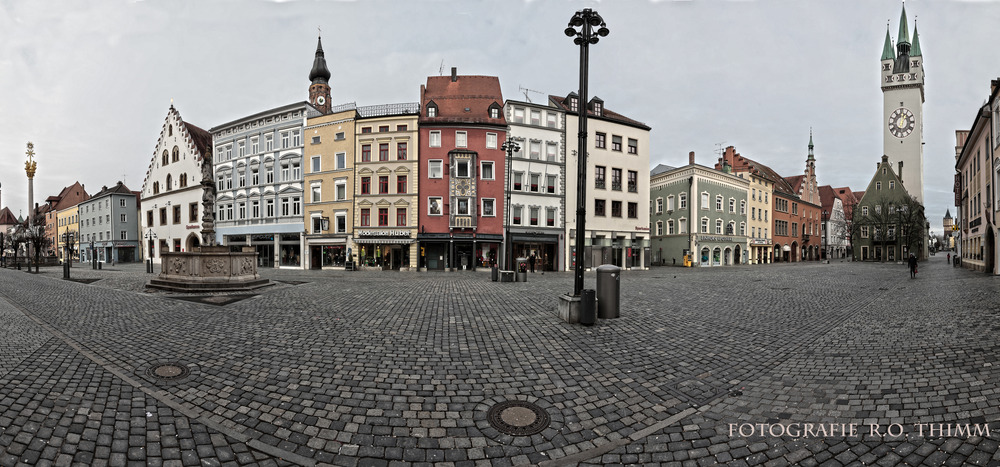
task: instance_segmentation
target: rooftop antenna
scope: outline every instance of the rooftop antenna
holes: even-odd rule
[[[529,89],[519,85],[519,91],[520,91],[524,94],[525,98],[528,103],[533,103],[528,95],[528,92],[532,92],[544,95],[544,93],[540,91]]]
[[[721,158],[724,152],[723,146],[726,142],[724,141],[722,142],[715,143],[716,150],[715,148],[714,152]]]
[[[443,76],[444,62],[443,58],[439,67],[439,76]]]

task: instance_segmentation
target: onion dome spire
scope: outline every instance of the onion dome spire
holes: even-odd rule
[[[322,48],[321,37],[318,39],[318,43],[313,66],[308,77],[313,84],[320,83],[327,84],[331,74],[326,64],[324,52]]]

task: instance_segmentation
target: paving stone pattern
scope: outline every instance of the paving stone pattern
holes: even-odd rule
[[[40,275],[0,269],[0,456],[0,466],[24,464],[270,465],[519,465],[523,464],[806,465],[1000,465],[1000,406],[998,402],[997,279],[948,266],[942,257],[932,257],[913,281],[898,264],[807,263],[746,267],[626,271],[622,277],[622,317],[589,327],[561,323],[556,314],[557,296],[572,289],[571,273],[529,274],[529,283],[493,283],[486,272],[425,273],[265,270],[264,276],[280,282],[253,297],[222,306],[175,299],[184,295],[146,291],[143,265],[119,265],[98,271],[74,267],[73,278],[101,279],[90,284],[61,280],[61,269],[43,269]],[[520,400],[541,405],[552,418],[548,429],[521,438],[500,433],[485,422],[489,407],[506,400]],[[864,433],[857,436],[773,436],[769,433],[730,434],[730,424],[788,424],[856,423]],[[990,436],[917,436],[916,423],[996,425]],[[175,381],[157,380],[145,370],[164,361],[185,365],[192,374]],[[899,437],[868,436],[869,423],[887,427],[894,422],[908,431]]]

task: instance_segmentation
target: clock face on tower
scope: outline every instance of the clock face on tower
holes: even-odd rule
[[[897,138],[904,138],[911,134],[915,126],[915,118],[911,111],[903,107],[901,107],[893,111],[888,120],[887,125],[890,132]]]
[[[324,105],[326,101],[324,96],[321,95],[316,98],[316,101],[318,105]]]

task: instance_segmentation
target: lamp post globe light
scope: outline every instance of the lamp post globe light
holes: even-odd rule
[[[511,140],[508,135],[508,139],[501,145],[501,149],[506,152],[507,177],[505,210],[504,231],[505,246],[504,247],[504,271],[512,271],[512,242],[510,238],[509,226],[510,222],[510,206],[512,186],[511,172],[512,172],[511,162],[513,153],[520,151],[520,146],[516,141]]]
[[[588,8],[577,12],[570,20],[568,26],[564,31],[567,36],[573,38],[573,43],[580,46],[579,104],[579,137],[578,152],[576,233],[575,248],[574,287],[573,295],[579,297],[582,293],[584,281],[584,263],[583,258],[585,234],[586,192],[587,148],[587,108],[589,45],[598,43],[600,37],[606,37],[610,32],[601,16],[595,11]],[[594,31],[595,26],[599,28]]]

